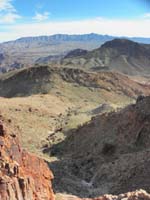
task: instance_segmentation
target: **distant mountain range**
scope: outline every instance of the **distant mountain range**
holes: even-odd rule
[[[48,36],[42,36],[30,37],[26,37],[20,38],[14,41],[15,43],[26,42],[24,43],[38,42],[45,43],[43,42],[50,43],[57,42],[74,41],[85,41],[83,42],[93,40],[101,41],[105,42],[106,40],[110,40],[114,38],[113,36],[105,35],[101,35],[93,33],[89,34],[77,35],[59,34]],[[149,41],[150,43],[150,40]]]
[[[29,67],[35,63],[45,63],[46,59],[46,63],[54,61],[59,60],[63,57],[64,57],[71,51],[77,49],[82,49],[90,51],[99,48],[103,43],[107,42],[116,38],[121,39],[123,39],[123,37],[121,38],[113,36],[105,35],[101,35],[93,33],[89,34],[77,35],[74,35],[58,34],[50,36],[28,37],[20,38],[14,41],[5,42],[0,44],[0,71],[7,71],[11,69],[18,68],[25,66]],[[147,49],[150,43],[150,38],[133,38],[129,38],[129,39],[135,42],[143,43],[147,44]]]
[[[36,42],[45,43],[49,43],[60,42],[77,41],[81,41],[88,42],[93,40],[100,41],[102,43],[107,42],[105,41],[111,40],[115,38],[124,38],[132,40],[136,42],[150,44],[150,38],[138,37],[121,37],[106,35],[97,34],[93,33],[89,33],[91,34],[74,35],[63,34],[59,34],[48,36],[43,36],[27,37],[23,37],[18,39],[14,41],[5,42],[8,44],[13,43],[31,43]]]

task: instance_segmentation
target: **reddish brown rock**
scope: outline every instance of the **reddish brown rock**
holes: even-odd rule
[[[51,185],[51,180],[53,176],[46,163],[41,159],[21,149],[18,139],[15,134],[8,131],[4,126],[2,122],[0,122],[0,200],[53,200],[54,196],[53,191]]]

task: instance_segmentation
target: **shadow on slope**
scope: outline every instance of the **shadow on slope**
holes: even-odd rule
[[[108,72],[86,72],[82,70],[78,69],[68,68],[64,68],[44,66],[33,66],[35,67],[21,69],[4,74],[0,76],[0,96],[7,97],[25,96],[29,96],[35,94],[46,94],[51,93],[52,89],[56,89],[63,93],[66,89],[62,87],[70,87],[70,92],[73,87],[79,88],[80,86],[84,88],[88,88],[88,89],[93,91],[93,94],[100,92],[104,92],[110,95],[114,94],[119,96],[125,96],[129,98],[135,98],[139,95],[144,94],[149,94],[149,87],[143,84],[137,83],[128,78],[128,77],[118,73]],[[63,86],[67,83],[68,85]]]
[[[82,197],[96,197],[107,193],[116,194],[123,193],[125,192],[142,188],[149,191],[150,180],[149,179],[150,170],[149,166],[150,162],[150,151],[149,147],[150,143],[150,136],[149,132],[150,128],[150,97],[142,97],[142,96],[137,99],[137,103],[129,106],[119,111],[101,115],[94,118],[88,123],[69,133],[65,141],[53,146],[49,149],[47,149],[50,155],[56,156],[61,159],[49,164],[53,170],[55,175],[54,186],[56,192],[65,192]]]

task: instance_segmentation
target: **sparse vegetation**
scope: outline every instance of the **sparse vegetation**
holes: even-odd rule
[[[95,196],[109,192],[116,192],[115,189],[119,186],[119,191],[124,191],[125,183],[127,179],[137,174],[137,165],[141,160],[132,164],[131,157],[132,153],[139,153],[149,145],[148,127],[149,113],[145,116],[145,110],[147,113],[150,107],[142,107],[146,95],[150,95],[150,88],[149,84],[145,84],[147,77],[140,79],[137,77],[131,77],[115,72],[110,72],[107,67],[107,71],[97,69],[96,65],[99,65],[100,59],[98,58],[100,49],[90,52],[84,51],[82,56],[78,55],[78,52],[71,52],[76,54],[76,58],[71,56],[71,60],[67,63],[73,63],[76,67],[67,67],[47,65],[36,65],[29,68],[25,68],[8,72],[0,75],[0,116],[8,125],[8,127],[12,127],[20,133],[20,137],[23,147],[48,161],[50,167],[53,171],[55,176],[54,187],[56,192],[64,192],[71,193],[85,197]],[[104,57],[103,64],[109,64],[110,60],[107,56],[112,56],[113,50],[105,50],[105,45],[101,47],[106,51]],[[94,66],[95,71],[87,71],[77,68],[79,63],[80,66],[85,65]],[[122,160],[126,160],[126,155],[130,161],[131,165],[127,167],[128,161],[122,165]],[[128,113],[128,107],[123,110],[120,109],[135,102],[139,105],[131,105]],[[132,131],[127,135],[126,127]],[[14,138],[15,136],[12,132],[10,137]],[[132,136],[133,134],[137,134],[133,140]],[[132,167],[136,172],[132,173]],[[137,110],[141,105],[142,109]],[[119,65],[123,62],[119,60]],[[106,45],[113,44],[108,42]],[[138,125],[141,123],[142,119],[142,126]],[[144,119],[148,121],[143,123]],[[119,172],[117,175],[116,168]],[[134,116],[136,120],[134,123]],[[138,131],[135,130],[139,127]]]

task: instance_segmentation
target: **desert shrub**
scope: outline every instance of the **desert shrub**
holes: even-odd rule
[[[116,149],[115,145],[109,143],[105,143],[102,149],[102,153],[105,155],[110,155],[114,154]]]

